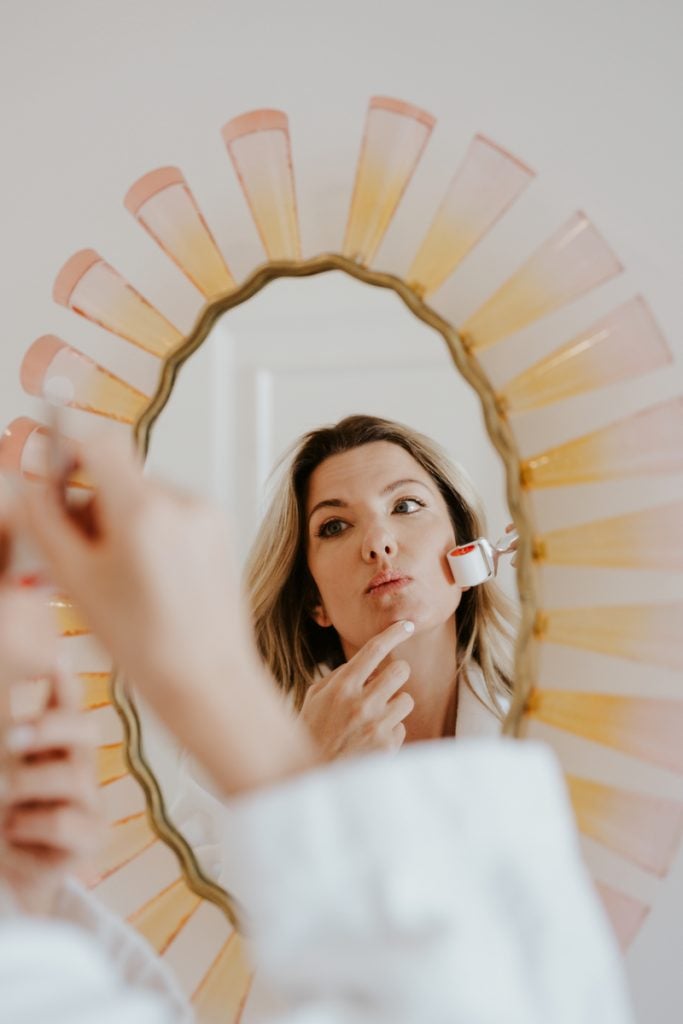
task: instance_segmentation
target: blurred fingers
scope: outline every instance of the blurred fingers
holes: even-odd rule
[[[31,847],[39,849],[59,851],[77,858],[88,857],[97,849],[102,833],[101,825],[98,818],[90,812],[71,805],[54,805],[49,807],[31,808],[13,808],[7,816],[4,828],[5,839],[15,847]]]
[[[27,588],[3,587],[0,591],[0,680],[17,680],[49,674],[55,663],[57,652],[57,634],[53,615],[42,595]]]
[[[29,760],[24,758],[7,766],[6,773],[6,791],[5,800],[15,809],[25,805],[34,805],[54,803],[71,804],[80,807],[84,810],[94,811],[97,805],[97,790],[94,772],[89,770],[84,764],[67,759]]]
[[[98,741],[97,730],[87,716],[60,709],[52,711],[47,711],[38,721],[16,725],[5,733],[4,745],[11,755],[35,755],[59,752],[71,758],[89,760],[94,757],[94,751]]]

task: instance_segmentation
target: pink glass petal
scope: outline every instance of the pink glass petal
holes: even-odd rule
[[[29,394],[56,400],[63,404],[97,414],[126,423],[134,423],[149,402],[149,398],[96,363],[90,358],[53,335],[46,335],[36,340],[26,353],[21,368],[21,381],[24,388]]]
[[[429,140],[436,119],[424,111],[400,101],[383,97],[375,97],[370,101],[343,248],[343,255],[361,264],[369,264],[372,260]]]
[[[460,333],[472,349],[484,349],[516,331],[575,299],[617,274],[624,269],[584,213],[577,213],[537,250],[525,264],[481,307],[461,326]]]
[[[553,727],[567,731],[683,775],[683,701],[651,698],[638,698],[598,693],[551,690],[536,690],[532,695],[527,710],[529,716]]]
[[[124,205],[205,297],[209,298],[233,290],[235,283],[191,191],[181,171],[173,167],[165,167],[146,174],[131,187],[124,200]]]
[[[538,614],[537,632],[540,639],[546,642],[587,649],[617,657],[659,665],[672,669],[683,669],[683,603],[650,605],[619,605],[546,610]]]
[[[534,545],[534,556],[538,561],[558,565],[591,565],[595,566],[683,571],[683,501],[669,505],[652,508],[622,516],[605,519],[551,532],[536,539]]]
[[[166,355],[183,341],[182,333],[164,317],[93,250],[82,250],[69,259],[57,276],[53,291],[55,301],[148,352],[161,357]]]
[[[42,480],[46,479],[48,463],[48,451],[49,431],[47,427],[28,417],[20,417],[9,424],[0,439],[0,468],[21,474],[29,479]],[[68,486],[91,489],[93,485],[81,471],[75,471],[67,480]],[[75,442],[66,438],[66,444],[75,461],[79,459],[79,445]]]
[[[635,298],[624,304],[602,319],[591,328],[520,374],[505,386],[498,395],[505,411],[514,413],[539,408],[568,397],[647,373],[672,361],[672,354],[647,305],[642,298]]]
[[[567,783],[580,831],[623,857],[660,876],[665,874],[676,851],[683,829],[683,807],[679,802],[649,796],[609,786],[588,779],[567,775]]]
[[[437,289],[455,269],[467,254],[510,206],[534,177],[534,173],[519,160],[483,136],[477,135],[473,140],[463,163],[458,170],[407,275],[410,284],[420,295],[428,295]]]
[[[264,109],[245,114],[228,122],[222,129],[222,135],[269,260],[295,260],[301,257],[297,209],[288,122],[287,115],[280,111]]]
[[[644,410],[599,430],[524,460],[521,466],[521,477],[524,486],[532,488],[560,486],[633,476],[672,473],[683,470],[683,398],[677,398]]]
[[[620,946],[623,951],[627,949],[640,928],[649,910],[648,906],[621,892],[601,883],[597,883],[597,890],[613,927]]]

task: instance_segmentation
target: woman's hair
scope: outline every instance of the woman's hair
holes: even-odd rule
[[[282,459],[280,467],[284,472],[256,538],[246,567],[246,584],[259,652],[282,688],[289,693],[298,709],[322,664],[334,669],[345,661],[339,636],[333,627],[321,628],[311,614],[320,597],[307,564],[306,504],[310,477],[314,470],[328,458],[374,442],[389,442],[405,449],[436,483],[449,509],[457,543],[464,543],[486,534],[485,518],[479,497],[465,472],[451,460],[435,442],[403,424],[366,415],[353,415],[331,426],[319,428],[304,435]],[[513,605],[494,582],[464,591],[456,615],[456,649],[459,677],[468,680],[468,669],[474,662],[481,670],[490,699],[502,717],[504,700],[511,693],[511,654],[514,619]]]

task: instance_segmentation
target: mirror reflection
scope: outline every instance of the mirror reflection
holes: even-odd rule
[[[484,428],[478,397],[456,371],[443,338],[407,310],[397,295],[333,272],[310,279],[278,279],[244,305],[226,314],[199,351],[182,367],[170,401],[153,428],[148,464],[151,471],[222,502],[229,522],[252,611],[258,647],[296,714],[301,714],[329,758],[444,736],[498,735],[509,702],[515,615],[514,570],[502,559],[498,581],[461,590],[445,556],[455,545],[502,534],[510,518],[504,496],[504,470]],[[172,821],[192,845],[205,872],[230,891],[220,860],[221,810],[206,779],[143,708],[143,745]],[[415,624],[407,634],[403,621]]]

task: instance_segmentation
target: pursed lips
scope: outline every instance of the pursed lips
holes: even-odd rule
[[[396,571],[381,573],[372,578],[366,590],[367,595],[385,589],[392,585],[407,583],[411,581],[412,578],[401,572]]]

